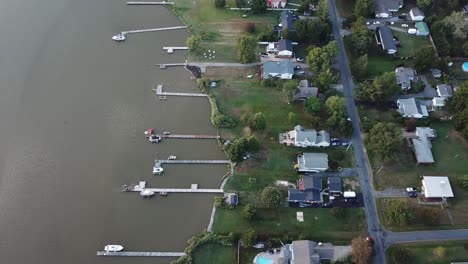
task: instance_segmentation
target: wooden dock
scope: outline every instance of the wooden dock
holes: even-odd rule
[[[163,1],[161,2],[128,2],[125,4],[130,5],[174,5],[174,2],[169,2]]]
[[[161,167],[162,164],[230,164],[232,163],[228,160],[155,160],[155,167]]]
[[[184,29],[188,27],[186,26],[177,26],[173,27],[158,28],[148,29],[134,30],[126,31],[122,31],[121,34],[125,35],[129,34],[142,33],[149,32],[164,31],[171,30]]]
[[[146,188],[146,182],[144,181],[140,181],[139,184],[132,185],[130,186],[124,185],[122,191],[125,192],[140,192],[144,190],[156,192],[154,193],[224,193],[224,189],[200,189],[198,188],[198,184],[191,184],[191,188]]]
[[[163,47],[163,50],[167,50],[167,53],[171,54],[175,51],[173,50],[187,50],[190,48],[186,47]]]
[[[183,252],[132,252],[128,251],[115,252],[101,251],[97,251],[97,256],[112,256],[133,257],[181,257],[187,255]]]
[[[186,93],[168,92],[163,92],[163,85],[157,85],[157,89],[151,89],[156,92],[157,95],[161,97],[172,96],[178,96],[195,97],[207,97],[207,94],[199,93]]]
[[[181,139],[216,139],[220,138],[219,136],[215,135],[177,135],[173,134],[175,135],[161,135],[162,138],[166,138]]]
[[[186,64],[187,63],[172,63],[168,64],[155,64],[161,68],[159,69],[165,69],[169,67],[184,66],[185,68]]]

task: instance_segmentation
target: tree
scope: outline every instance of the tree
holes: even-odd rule
[[[240,122],[245,126],[249,126],[252,118],[252,114],[249,112],[245,112],[247,113],[242,114],[240,118]]]
[[[241,239],[240,239],[244,247],[250,247],[254,245],[256,241],[257,237],[255,230],[251,229],[248,230],[248,231],[243,234],[242,233]]]
[[[417,6],[424,10],[424,11],[428,11],[427,10],[431,3],[431,0],[417,0]]]
[[[412,213],[407,201],[399,200],[390,200],[387,205],[386,214],[391,225],[392,224],[399,225],[399,226],[403,226],[408,224],[412,218]]]
[[[224,197],[220,196],[215,196],[214,198],[215,202],[214,203],[216,208],[221,208],[225,206],[225,201]]]
[[[463,111],[455,113],[453,116],[453,125],[458,131],[462,131],[468,124],[468,108],[465,108]]]
[[[325,43],[329,38],[330,32],[330,28],[327,22],[317,19],[301,19],[294,22],[294,26],[295,36],[297,41],[303,43],[313,43],[318,44]]]
[[[325,21],[326,20],[328,19],[329,11],[328,0],[319,0],[318,2],[317,11],[316,9],[316,14],[320,19]]]
[[[464,43],[462,48],[463,50],[463,54],[466,56],[468,56],[468,42]]]
[[[315,115],[319,114],[321,107],[321,103],[319,98],[315,97],[309,97],[304,103],[305,110],[309,113]]]
[[[448,36],[451,31],[450,26],[445,23],[442,21],[436,21],[431,27],[431,31],[434,42],[437,48],[437,50],[440,56],[446,56],[450,55],[451,51],[451,47],[448,40],[449,36]]]
[[[429,45],[421,48],[416,51],[415,56],[415,68],[419,71],[426,71],[433,67],[435,64],[436,59],[435,52],[434,48],[433,47]]]
[[[363,82],[359,84],[356,91],[356,95],[357,99],[362,100],[360,101],[379,103],[383,103],[399,92],[400,89],[396,83],[395,74],[391,72],[389,72],[375,78],[373,82]]]
[[[336,96],[330,96],[325,103],[327,107],[327,111],[329,115],[327,122],[327,124],[330,128],[339,130],[343,134],[348,135],[352,132],[353,126],[352,128],[352,123],[348,119],[346,109],[346,103],[345,98],[340,97]]]
[[[366,21],[364,17],[361,16],[353,23],[351,28],[352,32],[350,39],[352,47],[353,47],[352,52],[357,55],[362,55],[367,54],[371,41],[370,34],[368,29],[366,25]]]
[[[367,54],[364,54],[356,59],[352,64],[351,67],[351,69],[353,76],[354,77],[358,79],[362,79],[366,78],[368,74],[368,69],[367,71],[368,65],[368,58]]]
[[[215,0],[215,7],[218,8],[224,8],[226,4],[226,1],[224,0]]]
[[[261,14],[266,12],[267,8],[267,1],[263,0],[250,0],[252,1],[251,4],[252,12],[255,14]]]
[[[265,129],[266,127],[266,119],[265,115],[261,112],[259,112],[254,114],[251,120],[251,124],[250,125],[251,129],[257,131],[261,131]]]
[[[457,178],[457,182],[458,184],[463,190],[468,191],[468,175],[462,175],[464,176],[460,176]]]
[[[373,250],[371,245],[367,240],[365,237],[360,236],[353,239],[351,244],[352,250],[352,259],[355,264],[367,264],[370,259]]]
[[[402,142],[402,132],[400,128],[396,125],[392,123],[385,123],[381,122],[376,124],[370,129],[367,141],[368,148],[372,152],[382,160],[384,161],[388,161],[397,159],[400,149]]]
[[[198,36],[193,35],[188,38],[187,39],[186,43],[189,49],[190,50],[192,51],[198,49],[199,47],[201,42],[201,38]]]
[[[245,150],[247,151],[254,152],[258,151],[260,147],[260,143],[257,138],[253,135],[250,136],[242,138],[244,139]]]
[[[442,247],[443,246],[440,246],[436,247],[433,251],[433,255],[436,257],[441,258],[445,256],[446,254],[446,248]]]
[[[357,16],[368,17],[374,12],[374,1],[372,0],[357,0],[355,4],[354,14]]]
[[[249,220],[253,219],[256,213],[256,208],[251,204],[247,204],[242,210],[241,214],[245,219]]]
[[[336,76],[332,73],[331,69],[327,69],[319,72],[317,74],[315,81],[316,86],[322,91],[324,92],[328,90],[331,84],[336,80]]]
[[[329,114],[333,115],[342,116],[346,116],[346,103],[345,98],[336,96],[332,96],[327,99],[325,104],[326,104]]]
[[[458,88],[456,94],[455,92],[451,100],[448,105],[449,106],[449,110],[453,113],[461,112],[462,111],[468,107],[468,81],[463,82]]]
[[[244,35],[242,37],[238,39],[237,46],[237,52],[238,60],[242,63],[248,63],[252,62],[256,60],[256,56],[257,42],[255,38],[256,37]]]
[[[238,162],[242,160],[244,155],[246,146],[245,145],[245,141],[242,139],[236,139],[231,143],[227,149],[226,154],[226,155],[228,158],[230,160],[234,162]]]
[[[312,72],[317,73],[321,71],[325,71],[330,68],[331,61],[338,52],[338,46],[335,41],[331,41],[325,46],[321,48],[319,47],[315,47],[310,50],[307,57],[307,60]]]
[[[410,264],[412,260],[413,256],[413,255],[412,251],[407,248],[399,246],[394,246],[390,248],[389,249],[389,256],[392,261],[392,263],[405,264]]]
[[[465,15],[464,12],[460,11],[458,12],[453,12],[443,20],[446,23],[452,26],[453,30],[453,33],[452,31],[454,37],[460,40],[466,40],[468,36],[468,20]]]
[[[289,80],[283,83],[282,94],[285,97],[286,101],[288,104],[292,102],[298,90],[298,81],[296,80]]]
[[[266,207],[272,208],[276,208],[280,206],[282,202],[282,195],[279,189],[269,186],[264,188],[261,195],[261,200]]]

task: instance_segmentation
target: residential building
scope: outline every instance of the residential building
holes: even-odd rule
[[[292,62],[288,60],[283,60],[285,61],[271,61],[265,62],[263,63],[262,72],[262,77],[265,79],[273,78],[286,79],[292,79],[292,78],[294,74],[294,67],[293,62]]]
[[[328,166],[328,155],[325,153],[302,153],[304,154],[298,156],[297,158],[297,162],[296,169],[300,172],[313,172],[313,173],[326,171],[329,167]]]
[[[393,35],[390,28],[386,26],[381,26],[376,29],[376,33],[375,37],[376,37],[377,44],[381,46],[384,51],[388,54],[394,54],[397,52],[397,48],[394,39]]]
[[[303,204],[319,204],[323,203],[322,184],[322,179],[319,177],[308,176],[306,174],[303,179],[299,179],[297,185],[299,189],[288,189],[288,202],[291,206],[295,205],[295,206]]]
[[[340,177],[328,177],[327,181],[329,193],[331,195],[341,195],[342,191],[342,181]]]
[[[227,193],[229,194],[225,194],[225,202],[227,205],[231,205],[236,206],[238,203],[238,195],[235,193]]]
[[[428,36],[430,34],[428,26],[426,22],[420,21],[422,22],[419,22],[415,23],[416,31],[416,35],[419,36]]]
[[[432,110],[440,109],[441,108],[445,107],[445,104],[446,98],[440,97],[434,97],[432,100]]]
[[[403,7],[403,0],[375,0],[374,3],[375,17],[379,18],[383,18],[392,17],[393,13],[393,12],[397,12],[399,9]]]
[[[409,98],[407,99],[398,99],[397,102],[398,110],[403,118],[424,118],[429,116],[426,105],[422,105],[420,101],[414,98]]]
[[[444,176],[423,176],[422,184],[422,188],[425,198],[440,199],[445,200],[449,198],[455,197],[454,196],[448,177]]]
[[[423,21],[425,17],[423,11],[418,8],[419,7],[415,7],[411,9],[409,13],[412,21]]]
[[[279,140],[281,144],[285,144],[289,146],[302,147],[326,147],[330,146],[330,137],[329,133],[323,130],[321,131],[317,131],[314,129],[305,129],[300,125],[296,125],[293,130],[283,133],[279,134]]]
[[[268,0],[267,5],[268,3],[268,7],[273,8],[285,8],[287,4],[287,1],[285,0]]]
[[[322,261],[331,261],[333,262],[337,260],[339,256],[335,256],[335,247],[330,243],[315,242],[308,240],[299,240],[285,245],[279,249],[272,249],[267,252],[263,252],[256,255],[253,261],[254,264],[265,264],[267,263],[272,264],[318,264]]]
[[[293,98],[294,101],[302,101],[306,100],[311,97],[317,97],[318,93],[318,88],[316,87],[312,87],[310,82],[307,80],[301,80],[299,83],[298,89],[296,93]]]
[[[437,135],[435,130],[428,127],[416,127],[416,138],[412,138],[412,143],[417,163],[418,164],[433,164],[435,161],[432,152],[432,147],[431,140],[435,138]]]
[[[282,11],[280,17],[280,30],[285,30],[294,31],[292,13],[289,11]]]
[[[411,68],[407,67],[399,67],[395,69],[396,80],[398,85],[400,85],[403,90],[407,90],[411,88],[411,82],[415,81],[416,75],[416,71]]]
[[[451,86],[448,84],[440,84],[436,86],[437,90],[437,95],[438,93],[439,97],[445,98],[449,98],[453,96],[453,92]]]
[[[434,78],[440,78],[442,75],[442,73],[440,69],[431,69],[432,74]]]
[[[292,58],[293,56],[293,52],[292,43],[290,40],[284,39],[279,40],[281,41],[269,43],[266,48],[266,52],[270,54],[274,54],[278,57],[285,58]]]

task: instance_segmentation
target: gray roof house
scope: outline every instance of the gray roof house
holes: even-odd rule
[[[292,41],[287,39],[282,39],[278,41],[278,51],[277,55],[278,57],[282,57],[291,58],[293,54],[293,48]]]
[[[264,62],[262,68],[262,77],[265,79],[273,78],[288,79],[292,79],[292,78],[294,74],[294,66],[292,61],[286,60],[282,60],[284,61],[272,61]]]
[[[437,90],[437,95],[438,93],[439,97],[446,98],[452,97],[453,96],[453,92],[451,86],[448,84],[440,84],[436,86]]]
[[[329,168],[328,165],[328,155],[325,153],[302,153],[304,154],[298,156],[297,159],[297,170],[300,172],[320,172],[325,171]]]
[[[468,13],[468,4],[464,6],[463,9],[464,13]]]
[[[281,30],[283,30],[287,29],[290,31],[294,31],[293,24],[292,13],[288,11],[283,11],[282,13],[281,11],[280,19],[281,23],[280,26]]]
[[[317,131],[314,129],[305,129],[300,125],[298,125],[293,128],[295,129],[279,135],[279,141],[281,144],[285,144],[289,146],[293,145],[297,147],[326,147],[330,146],[330,136],[328,132],[323,130],[321,131]]]
[[[412,141],[417,164],[433,164],[434,160],[431,148],[432,148],[431,140],[436,137],[436,131],[428,127],[416,127],[416,138],[412,138]]]
[[[374,4],[375,16],[378,18],[385,18],[390,17],[392,16],[392,12],[396,12],[401,8],[403,7],[403,0],[374,0]]]
[[[282,248],[278,250],[274,250],[273,253],[269,252],[264,252],[260,253],[254,258],[253,263],[258,264],[270,263],[275,264],[319,264],[322,260],[335,261],[339,258],[335,254],[335,247],[330,243],[326,243],[318,242],[307,240],[297,240],[299,241],[294,241],[290,244],[285,244]]]
[[[376,38],[377,44],[381,46],[384,51],[388,54],[394,54],[397,52],[397,48],[394,39],[393,35],[390,28],[386,26],[381,26],[377,28],[376,33]]]
[[[331,194],[341,194],[342,192],[342,182],[340,177],[328,177],[327,182],[330,195]]]
[[[414,98],[410,98],[406,99],[399,99],[397,100],[398,110],[403,118],[424,118],[429,116],[428,111],[426,106],[421,104],[419,100],[417,100]]]
[[[442,75],[442,73],[440,69],[431,69],[432,74],[434,78],[440,78]]]
[[[411,88],[411,82],[415,80],[416,76],[416,71],[411,68],[407,67],[399,67],[395,69],[396,80],[398,85],[400,85],[403,90],[406,90]]]
[[[318,88],[316,87],[311,87],[311,85],[309,81],[307,80],[301,80],[299,83],[298,89],[296,94],[294,96],[294,101],[301,101],[306,100],[311,97],[317,97],[318,93]]]
[[[322,190],[322,179],[319,177],[307,176],[306,174],[303,179],[299,179],[297,185],[299,189],[292,189],[288,190],[288,202],[293,203],[323,203],[323,196],[321,192]]]
[[[421,11],[418,7],[414,7],[413,9],[412,7],[409,13],[412,21],[420,21],[424,20],[425,16],[422,10]]]

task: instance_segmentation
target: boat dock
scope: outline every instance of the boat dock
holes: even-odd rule
[[[185,93],[167,92],[163,92],[163,85],[157,85],[157,89],[151,89],[156,92],[156,93],[160,98],[161,99],[166,99],[166,96],[180,96],[197,97],[207,97],[207,94],[199,93]]]
[[[97,251],[97,256],[112,256],[133,257],[181,257],[187,255],[183,252],[133,252],[127,251],[129,252],[123,251],[119,252],[99,251]]]
[[[166,69],[168,67],[182,66],[186,66],[186,63],[172,63],[168,64],[155,64],[161,68],[159,69]]]
[[[130,5],[174,5],[174,2],[169,2],[163,1],[161,2],[128,2],[125,4]]]
[[[161,167],[162,164],[230,164],[232,163],[228,160],[155,160],[155,167]]]
[[[181,139],[216,139],[220,138],[219,136],[215,135],[177,135],[173,134],[175,135],[161,135],[162,138],[166,138]]]
[[[123,31],[120,33],[124,35],[128,34],[141,33],[149,32],[162,31],[173,30],[180,29],[184,29],[188,27],[186,26],[176,26],[174,27],[157,28],[149,29],[133,30],[127,31]]]
[[[140,192],[144,190],[149,191],[151,191],[155,193],[224,193],[224,189],[200,189],[198,188],[198,184],[191,184],[191,188],[146,188],[146,182],[144,181],[140,181],[139,184],[129,186],[125,185],[123,187],[122,191],[125,192]]]
[[[163,50],[167,50],[167,53],[171,54],[175,51],[173,50],[187,50],[190,48],[186,47],[163,47]]]

